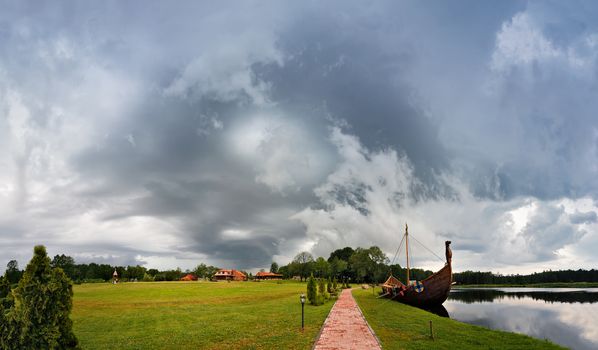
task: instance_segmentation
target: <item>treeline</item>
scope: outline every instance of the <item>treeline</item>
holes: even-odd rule
[[[336,279],[340,282],[369,283],[382,283],[391,273],[405,283],[406,270],[398,264],[389,265],[389,260],[379,247],[373,246],[369,248],[357,248],[347,247],[333,251],[328,258],[320,257],[316,258],[308,252],[302,252],[296,255],[292,262],[286,265],[280,266],[275,262],[271,263],[270,272],[282,274],[284,279],[295,279],[306,280],[311,275],[317,278]],[[106,264],[91,263],[87,264],[77,264],[72,257],[62,254],[55,255],[51,262],[51,268],[61,268],[68,277],[75,283],[101,282],[110,281],[113,277],[113,271],[117,272],[119,281],[175,281],[190,273],[201,279],[211,279],[220,267],[200,263],[195,269],[182,271],[180,268],[162,271],[137,265],[133,266],[117,266]],[[16,284],[23,273],[19,268],[16,260],[11,260],[8,264],[5,273],[7,280],[12,284]],[[431,275],[432,271],[416,269],[410,269],[410,280],[421,280]],[[241,270],[249,279],[253,278],[252,274]]]
[[[340,281],[349,281],[357,283],[382,283],[391,273],[405,283],[406,275],[406,271],[398,264],[389,265],[389,260],[379,247],[373,246],[369,248],[357,248],[347,247],[333,251],[327,259],[323,257],[314,258],[313,255],[307,252],[302,252],[296,255],[292,262],[287,265],[279,267],[275,272],[282,274],[284,278],[297,278],[301,280],[305,280],[312,275],[317,278],[337,279]],[[410,280],[421,280],[431,275],[433,271],[428,271],[420,269],[410,269]]]
[[[495,274],[491,272],[467,271],[453,274],[453,280],[459,284],[512,284],[519,285],[545,283],[559,283],[582,282],[598,282],[598,270],[585,270],[581,269],[577,270],[570,270],[547,271],[539,272],[526,275],[516,274],[507,275]]]
[[[76,283],[105,282],[112,279],[114,271],[116,270],[119,281],[177,281],[186,274],[191,273],[200,278],[210,279],[220,268],[204,264],[199,264],[195,269],[182,271],[180,268],[169,270],[148,269],[142,266],[115,266],[107,264],[99,264],[95,263],[83,264],[77,264],[73,257],[62,254],[54,256],[50,263],[51,268],[61,268],[68,277]],[[19,269],[17,260],[11,260],[7,265],[5,276],[6,280],[11,284],[17,284],[24,272]]]

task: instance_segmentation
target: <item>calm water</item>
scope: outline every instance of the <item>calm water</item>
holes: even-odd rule
[[[598,288],[578,289],[543,288],[539,289],[529,288],[495,288],[490,289],[478,289],[452,290],[448,300],[443,304],[451,318],[464,322],[494,329],[498,329],[521,333],[542,339],[546,338],[554,342],[573,349],[598,349]]]

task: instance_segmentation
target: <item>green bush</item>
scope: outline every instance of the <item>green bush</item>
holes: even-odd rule
[[[317,291],[316,282],[312,274],[308,279],[307,288],[307,298],[309,302],[313,305],[317,305],[317,299],[316,301],[317,295]]]
[[[330,299],[330,294],[327,290],[327,283],[326,279],[322,278],[321,277],[318,281],[318,294],[316,299],[317,301],[317,305],[321,305],[326,301]]]
[[[326,284],[324,279],[322,278],[321,277],[318,281],[318,294],[323,295],[325,293],[326,289]]]
[[[4,312],[0,324],[2,331],[0,338],[0,348],[5,349],[69,349],[78,347],[78,342],[72,330],[72,322],[69,316],[72,306],[72,283],[60,267],[52,269],[44,246],[35,246],[34,255],[27,267],[16,289],[11,292],[15,302],[8,312]]]

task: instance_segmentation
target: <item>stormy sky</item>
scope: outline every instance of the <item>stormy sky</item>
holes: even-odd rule
[[[50,254],[68,253],[78,262],[101,262],[163,268],[192,268],[200,262],[248,270],[268,268],[272,260],[284,265],[303,249],[326,258],[334,248],[378,245],[392,258],[407,221],[411,235],[442,257],[445,239],[453,242],[454,268],[513,273],[570,268],[595,268],[598,261],[598,5],[592,1],[504,1],[489,3],[474,1],[429,2],[415,1],[334,1],[154,2],[150,1],[60,2],[1,1],[0,22],[0,271],[14,258],[24,267],[35,244],[45,244]],[[413,244],[413,264],[435,270],[443,264],[421,246]]]

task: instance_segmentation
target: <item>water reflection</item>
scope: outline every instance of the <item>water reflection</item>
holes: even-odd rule
[[[514,290],[494,289],[482,289],[452,290],[448,299],[461,301],[467,303],[492,302],[498,299],[521,299],[530,298],[534,300],[552,303],[556,302],[563,303],[594,303],[598,301],[598,291],[588,290],[561,290],[557,289],[549,290],[539,290],[531,289],[523,290],[519,288]]]
[[[527,334],[540,339],[549,339],[556,343],[575,349],[598,349],[598,289],[554,289],[504,288],[502,289],[479,289],[453,290],[444,305],[453,319],[490,328],[510,331]]]
[[[435,314],[442,317],[450,318],[449,314],[446,308],[442,305],[434,305],[436,306],[425,307],[421,307],[421,309]]]

